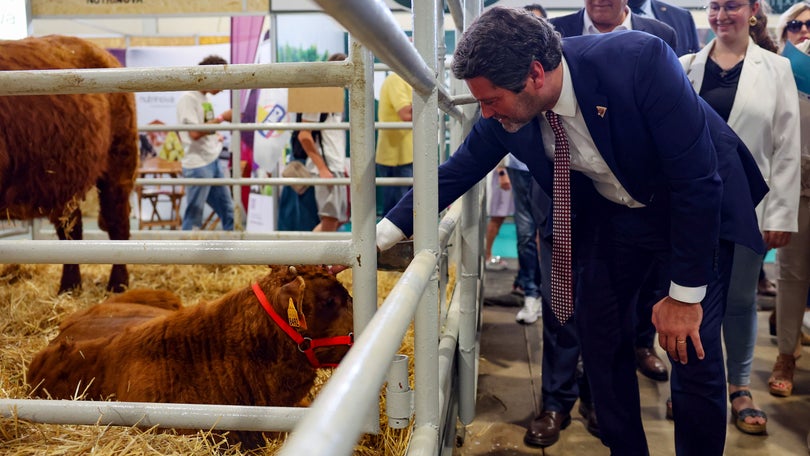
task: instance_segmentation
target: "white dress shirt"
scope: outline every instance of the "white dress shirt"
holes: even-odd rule
[[[615,203],[634,208],[645,206],[633,199],[619,182],[606,163],[597,149],[589,132],[577,102],[567,62],[563,57],[563,82],[560,96],[552,111],[559,115],[568,137],[571,156],[571,169],[582,172],[592,180],[598,192],[607,199]],[[553,162],[555,138],[552,130],[544,115],[536,117],[540,124],[546,154]]]
[[[583,30],[582,35],[587,35],[598,34],[603,33],[596,28],[588,14],[586,9],[583,15]],[[624,21],[613,29],[610,31],[632,30],[631,17],[631,12],[629,7],[625,6],[625,10],[626,14]]]

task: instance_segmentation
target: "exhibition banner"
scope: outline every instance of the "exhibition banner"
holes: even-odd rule
[[[250,13],[263,15],[268,12],[268,0],[62,0],[58,1],[48,0],[30,0],[33,17],[64,16],[117,15],[181,15],[218,14],[225,15]]]

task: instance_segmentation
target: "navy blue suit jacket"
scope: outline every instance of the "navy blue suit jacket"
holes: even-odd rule
[[[673,28],[657,20],[636,15],[631,15],[631,25],[634,30],[645,32],[658,37],[665,41],[673,50],[677,49],[678,43],[678,36]],[[583,31],[585,10],[582,9],[577,12],[567,15],[549,19],[549,21],[563,37],[581,36]]]
[[[635,200],[647,205],[665,205],[670,215],[671,279],[682,286],[699,286],[708,283],[712,274],[714,254],[719,237],[763,253],[764,247],[753,209],[768,189],[749,151],[729,127],[692,89],[674,52],[659,38],[636,31],[621,31],[605,34],[567,38],[563,40],[563,53],[569,67],[579,107],[597,148],[615,176]],[[538,195],[550,208],[553,176],[552,164],[544,150],[539,122],[531,122],[514,134],[507,133],[496,120],[481,118],[461,146],[439,169],[439,208],[445,208],[484,177],[509,151],[525,163],[545,194]],[[409,237],[413,231],[413,195],[411,191],[385,216]],[[576,185],[591,185],[589,178],[573,180]],[[597,107],[606,108],[600,117]]]
[[[691,53],[697,53],[700,49],[700,45],[696,28],[693,17],[688,10],[657,0],[650,0],[650,5],[655,18],[665,23],[674,29],[678,38],[677,46],[675,48],[676,55],[680,56]]]

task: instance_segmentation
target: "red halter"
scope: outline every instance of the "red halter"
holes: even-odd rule
[[[326,367],[337,367],[338,363],[327,363],[323,364],[319,362],[314,351],[315,348],[343,345],[351,347],[353,344],[353,333],[343,336],[338,336],[316,339],[314,340],[308,337],[304,337],[280,317],[274,310],[262,290],[257,283],[253,283],[252,288],[258,300],[267,313],[282,330],[296,342],[298,346],[298,350],[305,354],[311,366],[315,368]]]

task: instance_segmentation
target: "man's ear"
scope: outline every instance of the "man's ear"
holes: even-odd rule
[[[529,72],[529,84],[533,85],[534,89],[540,89],[544,84],[545,72],[540,62],[536,60],[533,60]]]

